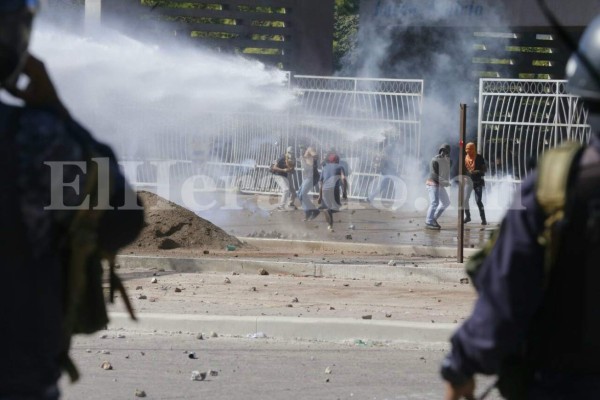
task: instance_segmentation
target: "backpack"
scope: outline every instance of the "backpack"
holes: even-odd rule
[[[113,304],[115,289],[119,292],[132,319],[136,320],[133,309],[121,280],[116,273],[115,254],[110,254],[101,249],[98,243],[97,229],[103,210],[78,209],[73,217],[67,232],[64,286],[65,302],[64,318],[65,328],[64,334],[65,344],[65,350],[61,357],[61,366],[68,374],[72,382],[78,381],[79,374],[68,354],[72,336],[76,334],[90,334],[106,328],[109,321],[106,306],[106,300],[102,281],[104,269],[103,263],[108,264],[109,290],[108,300]],[[86,131],[76,125],[73,121],[68,121],[74,124],[69,130],[82,147],[87,165],[87,179],[83,199],[89,194],[90,200],[90,205],[95,205],[98,197],[98,165],[91,159],[97,157],[106,157],[106,154],[99,154],[95,148],[93,140]]]

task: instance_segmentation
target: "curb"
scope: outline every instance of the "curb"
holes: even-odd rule
[[[375,252],[381,255],[426,256],[437,258],[457,258],[457,248],[453,247],[436,247],[420,245],[401,245],[371,244],[348,242],[308,241],[293,240],[238,237],[239,240],[262,249],[276,249],[280,250],[284,248],[290,252],[301,250],[324,251],[346,251],[358,253],[371,254]],[[463,252],[465,259],[471,256],[479,250],[478,249],[470,248],[464,248]]]
[[[307,262],[296,262],[231,258],[177,258],[122,255],[117,257],[117,262],[122,268],[133,269],[161,269],[179,272],[217,272],[230,273],[234,272],[256,274],[262,267],[270,273],[290,275],[333,278],[384,280],[401,279],[407,281],[415,281],[439,283],[441,282],[458,283],[467,276],[462,266],[456,263],[436,264],[429,264],[417,267],[411,262],[404,265],[394,266],[367,264],[334,264]]]
[[[271,338],[294,340],[298,339],[326,341],[345,341],[358,339],[434,345],[445,348],[451,335],[458,325],[445,323],[428,323],[401,321],[359,320],[348,318],[313,318],[250,316],[230,316],[142,313],[138,314],[139,321],[131,321],[127,313],[111,312],[109,328],[135,331],[155,331],[153,330],[200,333],[216,332],[220,335],[244,337],[261,331]]]

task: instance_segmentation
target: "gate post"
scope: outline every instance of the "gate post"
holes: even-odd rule
[[[464,149],[466,137],[466,122],[467,104],[460,104],[460,127],[458,173],[459,179],[458,186],[459,190],[458,197],[458,234],[457,263],[463,263],[464,241],[464,225],[463,221],[464,195],[464,181],[463,177],[464,155]]]

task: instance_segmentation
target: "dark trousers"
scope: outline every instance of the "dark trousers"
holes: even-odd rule
[[[470,217],[470,208],[469,204],[472,191],[475,193],[475,198],[479,211],[482,221],[485,221],[485,213],[484,206],[482,201],[482,197],[483,191],[484,186],[477,185],[471,185],[467,184],[465,187],[464,209],[467,216]]]

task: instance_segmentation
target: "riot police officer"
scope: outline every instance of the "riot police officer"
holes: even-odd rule
[[[59,98],[42,62],[27,52],[33,19],[38,7],[37,0],[1,0],[0,5],[0,90],[6,90],[25,104],[22,108],[0,102],[0,263],[3,284],[0,290],[0,342],[3,346],[0,367],[0,400],[56,400],[59,396],[57,382],[68,346],[65,334],[65,313],[66,236],[75,214],[69,207],[81,205],[86,194],[83,190],[65,190],[65,183],[80,182],[84,187],[87,177],[73,163],[87,160],[86,151],[107,159],[109,187],[98,186],[98,197],[106,196],[114,208],[124,204],[125,197],[133,194],[126,184],[110,148],[99,143],[71,117]],[[99,248],[112,254],[133,240],[143,225],[143,209],[119,210],[108,207],[101,215],[95,232]],[[64,163],[64,169],[55,174],[47,164]],[[22,74],[28,78],[27,86],[19,88],[16,83]]]
[[[600,245],[600,78],[600,18],[596,18],[586,30],[580,42],[579,50],[590,62],[584,62],[580,55],[574,54],[567,65],[568,91],[582,98],[589,112],[588,120],[594,132],[588,145],[570,165],[558,166],[569,169],[564,211],[553,231],[557,233],[550,242],[543,240],[549,220],[541,205],[536,187],[542,168],[534,173],[523,183],[521,201],[507,212],[494,246],[480,267],[474,282],[479,294],[472,314],[451,338],[452,350],[442,363],[441,374],[447,383],[446,400],[474,398],[475,382],[473,376],[478,373],[499,375],[498,386],[504,397],[511,398],[555,400],[562,399],[600,399],[600,292],[597,287],[600,277],[596,252]]]

